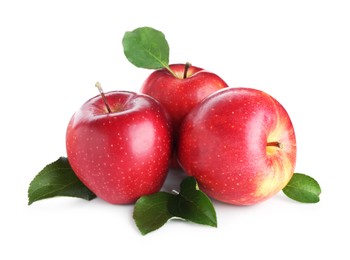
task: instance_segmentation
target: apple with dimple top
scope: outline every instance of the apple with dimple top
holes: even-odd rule
[[[150,74],[143,84],[141,88],[140,92],[151,96],[158,100],[169,113],[172,126],[174,130],[174,141],[176,146],[179,128],[184,118],[192,108],[205,98],[216,91],[228,87],[224,80],[217,75],[213,73],[198,67],[192,66],[188,63],[184,64],[173,64],[169,66],[169,70],[165,68],[157,70]],[[175,154],[171,165],[174,169],[179,167],[177,163],[176,155]]]
[[[193,109],[184,120],[180,132],[178,147],[178,154],[179,162],[187,173],[196,178],[202,190],[210,196],[224,202],[237,205],[251,205],[266,200],[284,188],[293,175],[296,161],[296,141],[294,129],[288,113],[278,101],[266,93],[259,90],[247,88],[228,88],[217,92],[207,98]]]
[[[168,65],[173,74],[169,72],[169,70],[164,68],[157,70],[150,74],[143,84],[141,88],[140,92],[151,96],[157,100],[165,107],[169,114],[176,133],[183,119],[191,109],[206,97],[216,91],[223,88],[228,87],[224,80],[215,74],[198,67],[192,66],[188,63],[185,64],[176,64]]]
[[[159,191],[162,186],[167,175],[172,147],[171,132],[166,113],[157,100],[146,95],[123,91],[113,91],[93,98],[89,100],[74,114],[69,123],[66,135],[66,145],[68,160],[79,179],[92,191],[99,197],[110,203],[117,204],[127,204],[135,202],[139,197]]]

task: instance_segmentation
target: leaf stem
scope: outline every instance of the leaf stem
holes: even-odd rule
[[[171,192],[176,195],[179,195],[179,192],[175,190],[172,190]]]
[[[171,69],[169,65],[167,65],[163,64],[165,69],[167,69],[174,77],[178,78],[178,77]]]

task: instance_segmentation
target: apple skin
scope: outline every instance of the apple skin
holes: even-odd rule
[[[192,108],[209,95],[221,89],[228,87],[225,81],[215,74],[198,67],[190,66],[188,69],[186,78],[184,78],[185,64],[173,64],[168,66],[178,77],[174,77],[167,69],[160,69],[152,72],[144,82],[139,92],[152,96],[162,104],[168,112],[174,132],[174,146],[176,146],[179,128],[183,119],[189,112]],[[178,168],[176,156],[174,153],[172,163],[172,168]]]
[[[285,187],[293,175],[296,162],[296,139],[294,129],[288,113],[278,101],[266,93],[259,90],[248,88],[227,88],[211,95],[193,109],[184,120],[180,132],[178,147],[178,158],[181,165],[187,174],[196,178],[202,190],[211,197],[223,202],[236,205],[251,205],[268,199]]]
[[[172,148],[171,130],[165,110],[155,99],[146,95],[123,91],[114,91],[105,94],[106,100],[111,109],[111,113],[108,112],[101,96],[97,96],[87,101],[72,117],[67,128],[66,137],[66,147],[68,160],[72,168],[80,180],[99,197],[112,204],[129,204],[134,202],[141,196],[158,192],[162,186],[167,175]]]

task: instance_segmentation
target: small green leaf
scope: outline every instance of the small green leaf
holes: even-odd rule
[[[159,228],[165,224],[168,220],[174,217],[168,210],[168,202],[170,197],[175,196],[169,193],[163,192],[160,192],[140,197],[137,201],[134,208],[133,217],[138,228],[143,235],[144,235]]]
[[[283,189],[284,194],[290,198],[297,201],[305,203],[316,203],[320,201],[319,195],[321,194],[321,190],[320,186],[316,180],[309,176],[304,174],[298,173],[294,173],[294,175],[293,176],[289,182]]]
[[[61,156],[58,160],[48,165],[41,170],[31,182],[28,191],[28,205],[30,205],[34,202],[40,200],[57,196],[67,196],[81,198],[87,200],[92,200],[97,196],[89,190],[77,177],[73,171],[69,163],[67,158]]]
[[[181,186],[180,193],[176,196],[170,198],[168,207],[170,212],[175,216],[194,222],[200,224],[212,226],[217,227],[216,213],[212,203],[205,193],[199,190],[196,180],[192,177],[187,177],[182,181]]]
[[[130,32],[126,32],[122,40],[125,55],[128,60],[137,67],[149,69],[169,68],[169,46],[167,42],[163,33],[150,27],[140,27]]]

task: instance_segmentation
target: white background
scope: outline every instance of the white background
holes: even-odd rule
[[[0,49],[1,119],[0,134],[1,168],[0,259],[51,259],[185,259],[217,258],[224,259],[349,259],[350,209],[349,203],[350,119],[349,87],[350,83],[350,40],[349,36],[350,8],[345,1],[203,1],[63,1],[0,1]],[[30,181],[45,165],[65,155],[65,130],[71,116],[86,100],[98,94],[94,86],[97,80],[101,82],[106,92],[112,90],[138,90],[151,71],[137,68],[128,62],[123,53],[121,41],[125,32],[142,26],[151,26],[164,32],[170,44],[170,63],[183,63],[187,61],[218,74],[232,87],[242,86],[261,89],[278,99],[290,114],[297,134],[298,148],[297,172],[304,172],[318,180],[322,188],[321,202],[317,204],[301,204],[286,198],[282,192],[267,201],[254,206],[242,207],[231,206],[215,202],[218,220],[218,229],[172,220],[160,229],[146,236],[141,236],[132,220],[133,206],[114,206],[97,199],[90,202],[72,198],[55,198],[27,205],[27,191]],[[176,187],[181,176],[172,173],[167,181],[168,187]]]

